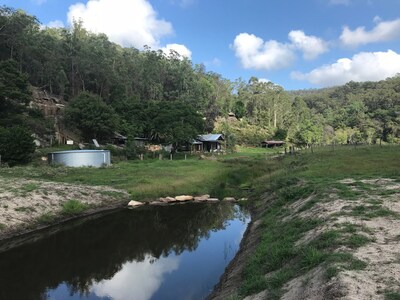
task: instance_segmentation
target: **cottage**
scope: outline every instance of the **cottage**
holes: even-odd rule
[[[284,145],[286,143],[283,141],[277,141],[271,140],[267,140],[262,142],[261,143],[261,144],[263,148],[267,148],[280,147]]]
[[[222,134],[208,134],[204,135],[201,135],[197,136],[196,140],[194,141],[195,143],[192,142],[192,149],[201,149],[204,151],[213,152],[222,150],[222,143],[224,140],[224,138]]]

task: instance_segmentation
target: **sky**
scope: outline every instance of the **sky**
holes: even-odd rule
[[[172,49],[191,59],[194,64],[204,64],[207,71],[215,72],[230,80],[241,79],[246,81],[252,76],[281,85],[287,90],[327,87],[344,84],[349,81],[377,81],[400,74],[400,0],[79,0],[0,0],[0,4],[25,10],[29,14],[36,16],[43,26],[54,27],[70,27],[74,20],[82,20],[84,27],[93,32],[107,34],[110,40],[123,46],[143,49],[144,44],[154,49],[160,49],[167,53]]]

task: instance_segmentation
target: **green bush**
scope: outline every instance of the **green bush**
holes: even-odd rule
[[[33,154],[36,148],[33,137],[31,132],[25,128],[17,126],[18,127],[4,128],[0,128],[0,148],[1,162],[6,163],[10,166],[29,163],[32,159]]]
[[[72,199],[70,200],[69,200],[62,205],[62,214],[70,216],[78,214],[88,209],[88,205],[84,203],[79,202],[78,200]]]

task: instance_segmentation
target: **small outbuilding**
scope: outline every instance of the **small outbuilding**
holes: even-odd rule
[[[265,142],[264,140],[261,144],[263,148],[268,148],[281,147],[286,143],[283,141],[267,140]]]
[[[224,138],[222,134],[204,134],[206,135],[201,135],[197,136],[196,141],[202,143],[202,147],[203,151],[213,152],[222,150],[222,143],[224,142]],[[197,145],[195,146],[200,147],[198,143]]]

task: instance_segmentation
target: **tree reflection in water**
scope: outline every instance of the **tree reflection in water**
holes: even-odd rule
[[[88,295],[92,286],[113,278],[115,274],[123,268],[124,264],[128,262],[137,264],[146,260],[155,263],[158,259],[167,257],[171,254],[179,255],[184,251],[194,251],[198,246],[200,239],[209,239],[210,231],[223,230],[229,220],[236,218],[246,218],[238,208],[230,204],[186,204],[167,207],[146,207],[135,210],[125,210],[74,226],[33,243],[0,254],[0,299],[45,299],[48,290],[57,288],[62,282],[68,286],[70,294]]]

